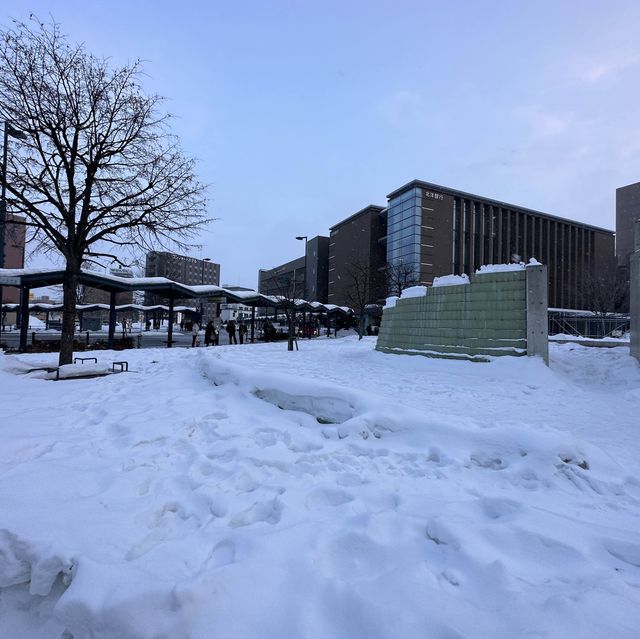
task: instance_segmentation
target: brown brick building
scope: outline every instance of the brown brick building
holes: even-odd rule
[[[375,303],[385,296],[385,277],[384,270],[386,263],[386,208],[374,205],[370,205],[330,228],[329,249],[328,302],[340,305],[349,305],[350,289],[355,285],[353,279],[366,268],[369,274],[368,283],[368,298],[370,303]]]
[[[613,269],[615,251],[613,231],[581,223],[415,179],[389,194],[387,212],[387,263],[401,262],[413,265],[418,279],[422,284],[432,284],[434,277],[451,273],[471,273],[481,265],[525,261],[534,258],[548,266],[549,280],[549,306],[564,308],[581,308],[584,279],[592,270]]]

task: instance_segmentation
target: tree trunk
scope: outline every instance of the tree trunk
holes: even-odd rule
[[[288,318],[288,351],[294,351],[294,317],[291,313]]]
[[[70,364],[73,358],[73,348],[75,328],[76,309],[79,268],[68,264],[63,279],[63,303],[62,330],[60,344],[59,365]]]

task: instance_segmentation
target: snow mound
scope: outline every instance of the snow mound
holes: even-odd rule
[[[404,299],[409,298],[422,297],[428,294],[428,287],[424,286],[413,286],[407,288],[402,291],[401,296]]]
[[[288,353],[282,343],[197,349],[143,350],[126,353],[137,375],[113,375],[56,384],[11,373],[14,359],[0,354],[0,376],[5,408],[0,445],[0,637],[148,638],[273,637],[517,637],[524,636],[567,637],[635,637],[640,619],[640,472],[636,420],[640,409],[640,370],[625,350],[551,344],[551,369],[534,358],[502,359],[480,367],[468,362],[395,357],[374,351],[374,340],[341,339],[298,342],[300,350]],[[21,362],[51,363],[53,356],[21,356]]]
[[[432,286],[435,287],[451,286],[460,285],[465,285],[470,284],[470,280],[468,275],[464,274],[460,275],[448,275],[434,278]]]

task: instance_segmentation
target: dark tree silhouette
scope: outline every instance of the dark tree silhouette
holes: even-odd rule
[[[385,270],[387,282],[388,295],[399,297],[404,289],[418,284],[418,277],[414,265],[400,260],[388,264]]]
[[[375,294],[376,287],[377,273],[373,271],[371,265],[365,260],[358,255],[346,266],[345,273],[346,286],[345,287],[345,300],[359,318],[358,325],[358,331],[359,339],[362,339],[365,329],[366,306],[376,302],[375,298],[371,300],[371,296]]]
[[[12,145],[6,177],[8,196],[7,201],[12,210],[25,216],[29,243],[36,250],[61,256],[65,265],[62,332],[60,350],[60,365],[72,361],[78,278],[83,261],[107,260],[122,264],[127,255],[158,245],[186,248],[188,239],[207,222],[205,188],[194,176],[194,161],[184,156],[168,127],[170,116],[160,111],[162,99],[156,95],[145,95],[140,81],[141,65],[139,61],[117,68],[89,53],[84,46],[71,43],[56,24],[42,24],[32,19],[33,26],[15,21],[12,27],[0,31],[0,117],[27,136],[25,140]]]

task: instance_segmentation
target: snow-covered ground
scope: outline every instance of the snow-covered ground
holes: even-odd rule
[[[550,369],[534,358],[505,358],[484,364],[375,353],[375,338],[300,341],[300,351],[289,353],[283,343],[197,349],[127,351],[131,373],[54,382],[25,371],[39,363],[54,363],[56,355],[0,356],[0,638],[311,638],[324,639],[528,637],[636,638],[640,625],[640,368],[624,347],[605,349],[552,343]],[[100,367],[124,355],[98,352]]]

